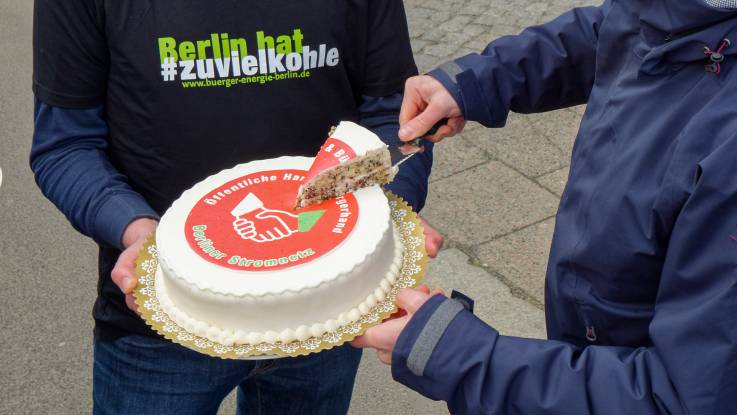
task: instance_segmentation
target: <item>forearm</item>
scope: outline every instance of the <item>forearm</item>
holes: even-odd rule
[[[384,187],[401,197],[417,212],[423,208],[428,190],[428,181],[432,166],[432,143],[426,143],[424,152],[412,157],[401,165],[397,174],[393,181]],[[402,97],[400,93],[387,97],[365,97],[360,108],[361,116],[361,124],[375,133],[388,145],[400,146],[401,142],[398,137],[399,124],[398,119]]]
[[[35,113],[35,127],[30,161],[37,183],[46,197],[61,210],[77,230],[91,237],[101,244],[121,248],[123,233],[127,225],[135,219],[143,217],[159,218],[143,198],[128,185],[125,177],[116,170],[107,157],[107,127],[103,117],[103,107],[85,110],[68,110],[49,106],[37,101]]]
[[[453,300],[440,300],[436,297],[417,312],[397,341],[392,361],[392,369],[394,378],[430,398],[447,401],[451,413],[517,414],[628,414],[676,414],[685,413],[660,356],[654,348],[630,348],[595,346],[580,349],[562,342],[518,338],[503,336],[467,311],[459,311],[437,336],[437,343],[428,348],[427,341],[432,342],[432,336],[420,334],[428,327],[437,327],[443,316],[442,304]],[[423,349],[432,351],[426,361],[417,358]]]
[[[529,28],[515,36],[505,36],[490,43],[481,54],[471,54],[445,64],[429,73],[443,84],[455,99],[466,119],[476,121],[491,127],[503,127],[509,110],[522,113],[539,112],[585,103],[588,98],[594,80],[599,27],[609,9],[608,0],[603,6],[574,9],[546,24]]]

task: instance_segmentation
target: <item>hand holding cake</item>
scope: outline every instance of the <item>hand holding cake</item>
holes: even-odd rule
[[[158,224],[156,220],[145,218],[138,218],[129,224],[126,228],[123,235],[122,242],[124,250],[119,257],[111,273],[111,278],[125,295],[125,301],[127,306],[132,310],[137,312],[137,308],[132,293],[137,284],[137,280],[135,272],[135,261],[147,237],[154,232]]]
[[[420,221],[423,228],[423,232],[425,237],[425,246],[427,253],[430,258],[435,258],[437,255],[444,242],[444,236],[435,229],[424,219],[418,215]]]
[[[414,314],[427,300],[436,295],[445,295],[441,289],[436,289],[431,292],[427,286],[422,285],[415,289],[407,288],[400,291],[397,296],[397,306],[400,310],[390,318],[379,325],[368,329],[363,335],[358,337],[351,342],[351,345],[358,348],[373,348],[377,350],[378,359],[386,364],[391,364],[391,359],[393,350],[399,336]]]

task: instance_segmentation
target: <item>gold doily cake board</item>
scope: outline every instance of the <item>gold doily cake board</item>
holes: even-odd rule
[[[418,217],[403,199],[387,191],[391,212],[391,218],[404,246],[403,264],[399,276],[386,296],[357,321],[339,327],[334,331],[302,341],[297,340],[287,343],[272,343],[224,345],[186,331],[169,318],[159,305],[155,285],[155,275],[158,268],[158,255],[153,234],[145,243],[136,262],[136,274],[138,278],[138,284],[134,292],[135,301],[141,316],[149,326],[164,337],[174,342],[204,354],[227,359],[255,359],[273,357],[299,356],[330,349],[343,344],[362,334],[369,328],[378,324],[397,311],[395,301],[397,292],[402,288],[417,286],[426,272],[428,259],[424,244],[424,233]]]

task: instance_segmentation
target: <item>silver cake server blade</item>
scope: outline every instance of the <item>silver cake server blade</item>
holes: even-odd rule
[[[426,132],[424,136],[401,144],[397,146],[389,146],[390,157],[392,166],[396,168],[401,164],[416,154],[422,153],[424,150],[423,140],[427,137],[434,135],[442,125],[446,125],[449,119],[445,118],[439,121]]]
[[[391,162],[392,166],[396,168],[405,161],[412,157],[413,155],[424,152],[424,147],[421,142],[421,139],[416,139],[405,143],[399,146],[388,146]]]

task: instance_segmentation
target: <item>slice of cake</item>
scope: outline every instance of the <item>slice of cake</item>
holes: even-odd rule
[[[296,204],[297,208],[302,208],[328,200],[365,187],[384,184],[390,182],[393,178],[396,171],[392,167],[388,146],[369,130],[354,123],[345,121],[340,123],[320,149],[298,193]]]
[[[156,294],[162,310],[179,326],[191,333],[225,345],[252,344],[300,341],[335,331],[338,327],[358,321],[375,305],[384,298],[397,278],[402,264],[403,248],[390,216],[390,206],[384,193],[377,185],[298,211],[294,210],[294,196],[307,174],[313,159],[302,157],[282,157],[243,164],[210,177],[185,192],[162,217],[156,236],[160,268],[155,277]]]

